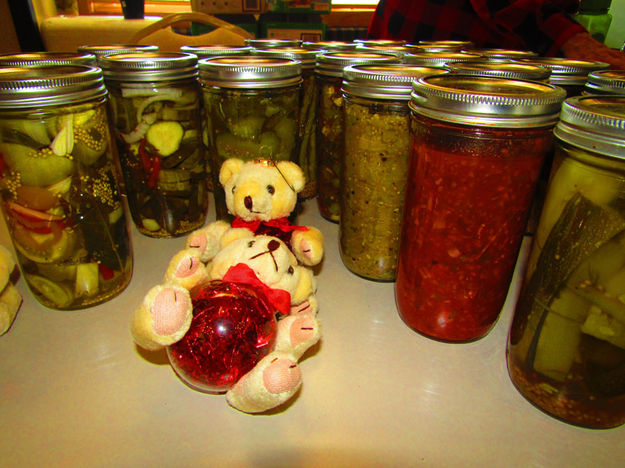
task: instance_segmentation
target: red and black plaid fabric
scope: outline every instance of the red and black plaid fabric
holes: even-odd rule
[[[469,40],[479,48],[493,47],[520,50],[532,50],[547,56],[557,55],[561,47],[572,35],[586,30],[563,11],[563,6],[569,11],[575,11],[578,0],[380,0],[369,27],[368,38],[402,39],[414,43],[423,40]]]

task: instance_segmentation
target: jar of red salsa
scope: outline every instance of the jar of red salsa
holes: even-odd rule
[[[521,242],[530,205],[544,156],[552,146],[554,126],[565,94],[564,90],[546,83],[491,77],[460,75],[438,75],[421,78],[414,82],[411,100],[411,150],[396,282],[396,297],[399,314],[408,326],[423,334],[440,340],[457,342],[475,340],[486,334],[496,321],[505,300]]]

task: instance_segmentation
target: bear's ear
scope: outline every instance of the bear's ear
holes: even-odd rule
[[[279,161],[277,164],[277,168],[282,175],[286,180],[289,186],[290,186],[298,193],[304,188],[305,182],[305,177],[300,167],[296,164],[290,161]]]
[[[221,166],[219,174],[219,180],[222,186],[226,186],[232,179],[234,177],[240,172],[243,165],[245,161],[235,158],[229,158],[224,161]]]

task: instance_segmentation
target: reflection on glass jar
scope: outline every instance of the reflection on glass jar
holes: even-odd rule
[[[256,56],[233,56],[200,60],[200,78],[206,112],[205,119],[213,184],[217,218],[232,220],[227,210],[223,188],[219,181],[219,174],[222,163],[229,158],[238,158],[243,160],[266,159],[296,161],[299,149],[298,125],[300,96],[302,79],[300,62],[288,59]]]
[[[7,225],[23,275],[33,294],[45,306],[56,309],[78,309],[104,302],[121,292],[129,283],[132,271],[132,257],[126,221],[117,182],[105,105],[106,94],[100,69],[64,66],[44,69],[4,69],[0,71],[0,136],[2,205]]]
[[[522,289],[517,305],[508,343],[508,367],[513,383],[526,398],[549,414],[573,424],[595,428],[609,428],[625,423],[625,257],[625,146],[621,129],[625,120],[625,97],[586,97],[568,98],[562,109],[561,120],[555,131],[558,146],[544,205],[528,262]]]
[[[131,214],[137,228],[142,234],[152,237],[170,237],[181,236],[204,225],[208,204],[208,194],[206,184],[206,160],[201,138],[201,107],[200,90],[197,81],[197,58],[189,54],[151,53],[130,53],[102,57],[101,64],[109,91],[112,116],[116,131],[116,141]]]
[[[396,296],[399,313],[408,326],[430,337],[448,341],[466,341],[480,338],[490,330],[498,317],[505,300],[517,257],[534,189],[545,154],[552,147],[552,129],[565,93],[559,88],[545,83],[451,74],[421,78],[414,83],[411,129],[412,147],[397,271]]]

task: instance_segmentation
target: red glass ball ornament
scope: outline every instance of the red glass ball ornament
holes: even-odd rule
[[[220,393],[226,391],[273,349],[277,325],[274,310],[261,292],[248,285],[228,282],[214,281],[198,291],[193,300],[193,317],[190,328],[182,340],[168,347],[167,351],[170,363],[178,376],[190,386],[202,391],[213,393]]]

